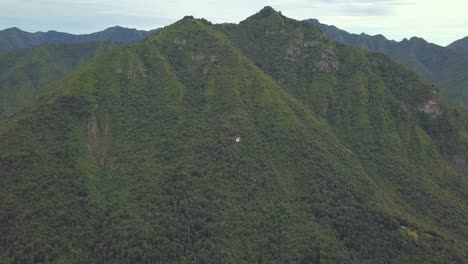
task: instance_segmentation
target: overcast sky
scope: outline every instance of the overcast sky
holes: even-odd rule
[[[187,15],[205,18],[215,23],[228,22],[238,22],[260,10],[264,6],[269,5],[282,12],[286,16],[300,20],[310,18],[318,18],[322,23],[335,25],[352,33],[384,34],[387,38],[398,40],[418,36],[436,44],[445,45],[468,35],[468,0],[310,0],[283,0],[271,1],[249,0],[223,0],[219,1],[211,0],[152,0],[13,0],[0,0],[0,29],[9,28],[15,26],[27,31],[46,31],[51,29],[73,33],[88,33],[98,31],[111,26],[117,25],[142,29],[152,29],[170,24]]]

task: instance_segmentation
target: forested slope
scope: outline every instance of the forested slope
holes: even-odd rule
[[[381,55],[366,52],[327,40],[317,28],[285,17],[269,7],[237,25],[213,25],[207,21],[187,17],[140,42],[114,50],[83,65],[33,103],[12,115],[0,127],[0,223],[0,259],[7,263],[406,263],[461,263],[468,258],[468,207],[466,167],[460,166],[467,153],[466,113],[447,104],[415,75]]]
[[[381,35],[372,36],[365,34],[352,34],[338,28],[320,23],[318,20],[311,19],[305,21],[318,27],[324,32],[326,36],[339,42],[367,50],[382,52],[390,57],[418,74],[420,78],[433,84],[440,90],[441,94],[450,99],[453,103],[457,103],[468,109],[468,53],[463,49],[464,39],[457,41],[446,47],[444,47],[428,42],[422,38],[414,37],[399,42],[387,39]]]
[[[35,96],[43,90],[48,89],[51,85],[65,77],[69,73],[83,63],[91,59],[100,54],[105,53],[119,46],[118,44],[110,42],[91,42],[80,44],[53,44],[27,49],[20,49],[0,56],[0,115],[5,112],[10,113],[32,101]]]
[[[79,35],[55,31],[39,32],[32,33],[24,31],[18,28],[9,28],[0,31],[0,55],[17,49],[30,48],[47,44],[72,44],[92,42],[103,41],[108,41],[122,43],[128,43],[144,39],[147,36],[157,31],[157,29],[150,31],[139,30],[117,26],[111,27],[101,31],[89,34],[83,34]]]

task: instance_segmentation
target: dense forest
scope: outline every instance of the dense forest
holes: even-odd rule
[[[417,73],[420,78],[432,84],[446,97],[452,101],[468,109],[468,78],[466,72],[468,72],[468,37],[456,41],[446,47],[444,47],[428,42],[420,37],[414,37],[400,41],[389,40],[382,35],[371,36],[366,34],[352,34],[333,26],[326,25],[321,23],[315,19],[310,19],[305,21],[320,28],[326,36],[339,42],[367,50],[381,52]]]
[[[6,54],[0,55],[0,116],[11,113],[15,110],[31,102],[37,95],[65,77],[69,73],[82,64],[90,60],[100,54],[103,54],[119,46],[119,44],[112,42],[89,42],[77,44],[49,44],[33,48],[17,49]]]
[[[34,100],[14,111],[0,125],[0,263],[370,263],[467,263],[468,256],[468,113],[445,101],[436,90],[413,73],[382,54],[365,51],[330,40],[314,25],[289,19],[269,6],[238,24],[214,25],[207,20],[186,17],[139,42],[110,49],[75,68]]]
[[[78,35],[55,31],[39,32],[32,33],[24,31],[16,27],[3,30],[0,31],[0,54],[4,54],[14,50],[28,48],[49,44],[73,44],[93,42],[107,42],[128,43],[144,39],[147,36],[157,31],[157,29],[149,31],[139,30],[115,26],[106,29],[102,31],[96,32],[89,34],[84,34]]]

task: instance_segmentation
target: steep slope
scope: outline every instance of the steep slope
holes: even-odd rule
[[[466,37],[455,41],[446,47],[448,48],[462,52],[468,52],[468,37]]]
[[[353,34],[346,31],[338,28],[332,25],[328,25],[320,23],[318,19],[309,19],[305,21],[316,26],[325,33],[325,35],[336,41],[357,47],[367,50],[385,52],[389,50],[394,49],[398,44],[398,42],[391,40],[389,40],[382,35],[378,35],[372,36],[364,33],[360,34]]]
[[[352,94],[363,86],[330,84],[321,103],[314,107],[314,96],[303,97],[312,88],[293,84],[310,75],[317,77],[324,71],[332,76],[337,69],[359,68],[369,54],[342,46],[339,55],[335,43],[324,39],[319,30],[302,23],[287,19],[268,8],[237,26],[222,26],[232,39],[207,21],[187,17],[141,42],[117,49],[86,64],[33,104],[12,115],[0,129],[0,259],[7,263],[272,263],[448,263],[467,259],[467,214],[466,179],[456,174],[444,163],[434,138],[442,133],[436,129],[439,119],[430,118],[409,106],[409,120],[400,122],[400,129],[406,132],[405,142],[391,148],[387,167],[380,163],[381,153],[374,159],[355,146],[365,143],[357,138],[354,146],[345,114],[350,102],[359,106]],[[413,76],[413,83],[403,87],[393,103],[419,98],[424,101],[427,88]],[[333,96],[334,89],[340,89],[344,99],[340,107],[343,111],[330,126],[326,118],[333,107],[326,96]],[[384,78],[397,83],[407,79],[407,72],[383,58],[375,61],[376,66],[398,71]],[[383,105],[373,111],[388,116],[380,122],[387,126],[397,109],[391,112]],[[307,54],[292,35],[301,33],[313,52]],[[399,151],[407,154],[405,163],[392,156]],[[380,148],[378,135],[373,135],[370,147]],[[417,122],[426,119],[427,130],[432,129],[433,138]],[[392,130],[388,140],[399,137],[399,131]],[[382,174],[389,168],[403,175]],[[315,83],[317,93],[327,81]],[[465,113],[460,112],[453,120],[458,123]],[[458,126],[452,132],[467,133]],[[446,137],[454,141],[461,148],[461,140]],[[380,91],[367,91],[378,98]],[[308,69],[296,63],[307,61]],[[421,166],[431,164],[432,172]],[[362,114],[358,108],[350,114]]]
[[[0,136],[2,145],[2,196],[2,241],[4,258],[19,262],[56,261],[73,262],[186,262],[279,262],[317,258],[319,243],[323,243],[332,254],[323,258],[342,262],[356,257],[337,242],[332,228],[322,227],[314,220],[311,209],[320,210],[325,203],[337,203],[332,211],[341,215],[354,211],[378,216],[370,201],[373,194],[369,189],[365,174],[356,161],[327,131],[327,127],[290,98],[269,78],[240,53],[225,36],[199,21],[187,18],[143,43],[117,51],[90,64],[78,72],[35,106],[12,118]],[[309,157],[309,161],[299,164],[291,154]],[[337,187],[344,193],[329,191],[320,196],[318,191]],[[243,143],[237,144],[230,139],[234,135],[240,135]],[[344,186],[351,179],[356,180],[356,185]],[[404,240],[396,231],[392,239]],[[340,159],[352,169],[339,166]],[[358,203],[350,211],[349,204]],[[342,201],[343,194],[350,198]]]
[[[78,43],[98,41],[110,41],[126,43],[140,40],[157,30],[149,31],[138,30],[116,26],[117,27],[112,27],[102,31],[89,34],[77,35],[54,31],[30,33],[21,30],[17,28],[11,28],[0,31],[0,54],[16,49],[23,48],[28,48],[45,44],[74,43]]]
[[[0,115],[3,113],[10,113],[14,110],[28,103],[40,92],[61,79],[67,74],[83,63],[91,59],[99,54],[105,53],[117,47],[119,44],[108,42],[91,42],[80,44],[51,44],[29,49],[23,49],[14,51],[0,56]]]
[[[384,53],[417,73],[423,79],[431,82],[440,90],[442,94],[454,102],[459,103],[466,108],[468,107],[468,53],[462,52],[456,49],[447,47],[447,48],[430,43],[420,38],[414,37],[409,40],[405,39],[400,42],[389,40],[382,35],[372,36],[364,34],[352,34],[332,26],[325,25],[314,19],[310,19],[305,21],[318,27],[329,37],[334,40],[350,45],[372,51],[379,51]]]
[[[467,226],[464,220],[467,210],[466,179],[467,171],[468,143],[466,135],[468,121],[466,113],[443,102],[434,89],[424,84],[413,74],[378,53],[369,53],[333,42],[324,37],[319,29],[305,23],[288,19],[271,9],[267,8],[237,25],[224,25],[220,26],[257,64],[268,73],[291,95],[301,101],[317,114],[328,120],[338,137],[360,160],[366,171],[385,192],[384,205],[390,210],[413,215],[413,225],[436,226],[448,230],[457,225],[466,238]],[[456,237],[459,231],[453,230]]]

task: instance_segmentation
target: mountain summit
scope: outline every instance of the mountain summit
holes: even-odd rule
[[[414,74],[380,54],[370,53],[329,40],[314,26],[287,18],[266,8],[238,24],[213,25],[205,20],[187,17],[138,42],[118,48],[83,65],[33,103],[9,117],[0,129],[0,260],[7,263],[302,263],[447,263],[464,261],[468,256],[467,147],[466,113],[447,104]]]

